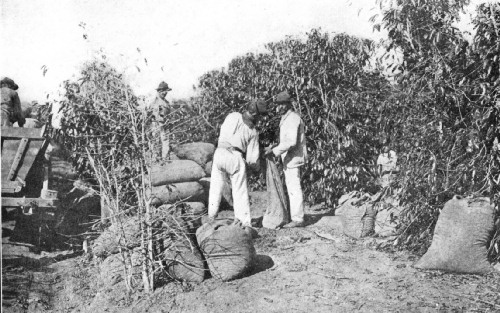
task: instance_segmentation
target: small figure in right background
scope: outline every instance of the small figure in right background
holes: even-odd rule
[[[377,172],[379,176],[379,182],[382,187],[386,187],[390,186],[390,185],[393,180],[395,172],[396,173],[400,171],[397,165],[397,155],[395,151],[391,150],[391,144],[388,138],[383,141],[382,151],[378,157],[377,162]]]

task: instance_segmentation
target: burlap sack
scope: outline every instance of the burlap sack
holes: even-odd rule
[[[348,193],[341,196],[338,201],[338,208],[336,209],[336,213],[338,216],[338,212],[341,212],[341,208],[342,206],[346,201],[357,197],[359,193],[358,191],[352,191]]]
[[[122,259],[120,255],[112,255],[107,257],[103,262],[99,264],[99,272],[101,281],[106,287],[110,287],[124,280],[123,273],[124,275],[124,265]]]
[[[111,287],[123,281],[126,279],[125,272],[125,261],[120,253],[118,253],[107,257],[99,266],[99,272],[102,284],[107,287]],[[129,274],[132,275],[131,282],[133,286],[139,286],[142,282],[142,260],[141,248],[137,248],[128,251],[129,255],[129,258],[127,262],[127,266],[129,269]]]
[[[163,165],[156,165],[152,167],[151,172],[151,184],[154,186],[158,186],[175,183],[183,182],[196,181],[205,176],[203,169],[195,162],[190,160],[174,160],[170,161],[166,161]]]
[[[203,259],[201,254],[189,235],[179,235],[171,238],[163,253],[162,259],[165,265],[166,271],[171,278],[178,280],[192,282],[202,282],[204,279],[206,270],[205,269]]]
[[[185,202],[186,208],[186,215],[185,219],[191,232],[194,233],[202,224],[202,217],[206,215],[207,214],[207,210],[205,204],[201,202]]]
[[[431,246],[421,259],[415,265],[416,268],[441,270],[450,272],[482,274],[492,272],[492,268],[487,259],[487,248],[494,226],[494,208],[489,199],[484,197],[473,199],[460,199],[455,197],[446,203],[439,217],[434,230],[434,235]]]
[[[188,210],[190,214],[196,215],[200,215],[206,213],[206,207],[204,203],[202,202],[185,202],[185,206],[186,204],[189,208]]]
[[[352,198],[345,201],[339,209],[337,209],[336,213],[341,219],[343,227],[343,231],[347,236],[358,239],[364,237],[371,235],[374,231],[376,212],[371,202],[366,199],[360,198]]]
[[[155,259],[159,260],[163,270],[168,276],[174,279],[183,281],[198,282],[204,281],[205,271],[202,255],[196,245],[196,240],[191,222],[193,211],[192,207],[184,203],[173,205],[162,205],[155,210],[153,215],[157,217],[153,227],[153,235],[155,239],[154,245],[155,251]]]
[[[77,174],[73,167],[71,163],[58,156],[52,156],[50,160],[50,178],[55,179],[74,180],[77,178]]]
[[[289,211],[287,206],[287,202],[283,184],[275,162],[266,158],[267,167],[266,176],[266,183],[269,199],[266,210],[263,217],[262,224],[265,228],[275,229],[280,227],[290,221]]]
[[[399,206],[399,201],[392,197],[386,197],[375,205],[377,212],[375,224],[375,232],[378,236],[383,237],[397,235],[400,231],[397,227],[399,223],[399,217],[403,208]]]
[[[231,184],[230,180],[228,176],[226,176],[222,192],[222,195],[221,208],[226,208],[233,207],[233,202]],[[211,179],[210,177],[206,177],[201,179],[200,178],[199,182],[203,187],[205,191],[206,196],[207,196],[206,200],[208,201],[209,190],[210,190]]]
[[[138,287],[142,282],[142,265],[143,259],[140,247],[124,252],[124,256],[127,252],[129,254],[126,262],[121,253],[112,255],[108,257],[100,263],[99,270],[101,281],[105,287],[113,287],[126,279],[125,268],[125,262],[129,271],[128,274],[132,276],[130,281],[133,287]]]
[[[213,164],[213,161],[208,161],[210,162],[207,162],[204,168],[204,170],[206,174],[207,177],[210,177],[211,175],[212,168]]]
[[[212,160],[215,151],[215,147],[213,144],[201,142],[194,142],[192,143],[187,143],[174,148],[173,151],[178,158],[182,159],[186,159],[194,161],[200,165],[200,166],[204,167],[208,161]]]
[[[180,201],[203,201],[206,197],[203,186],[197,182],[183,182],[160,186],[152,186],[152,203],[156,205],[163,203],[167,204],[174,203]]]
[[[112,254],[119,253],[119,246],[129,249],[140,246],[140,226],[138,218],[136,216],[130,217],[124,217],[126,216],[116,219],[116,224],[113,224],[101,233],[101,234],[97,239],[93,241],[92,248],[93,254],[100,257],[105,257]]]
[[[207,223],[198,229],[196,233],[197,240],[201,250],[204,255],[209,267],[212,276],[223,281],[227,281],[241,277],[252,268],[256,254],[251,233],[241,226],[241,223],[233,223],[228,220],[218,220],[216,221]]]

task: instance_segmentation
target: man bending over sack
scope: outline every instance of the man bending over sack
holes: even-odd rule
[[[291,222],[283,226],[285,228],[304,227],[304,201],[300,178],[300,167],[304,165],[307,159],[307,153],[305,136],[304,123],[300,116],[293,108],[291,96],[286,92],[282,92],[276,96],[276,101],[280,113],[283,114],[280,121],[280,129],[279,144],[274,147],[270,146],[265,148],[265,155],[273,155],[282,159],[286,185],[288,192],[290,206]]]
[[[247,182],[247,177],[246,168],[247,164],[258,171],[259,169],[259,149],[258,132],[255,125],[259,116],[267,112],[267,104],[261,100],[254,100],[248,104],[246,110],[243,114],[236,112],[230,113],[225,119],[221,126],[217,149],[214,154],[209,195],[208,215],[210,219],[215,219],[218,213],[222,194],[225,174],[229,176],[231,183],[235,218],[242,222],[242,226],[251,226],[250,206]]]

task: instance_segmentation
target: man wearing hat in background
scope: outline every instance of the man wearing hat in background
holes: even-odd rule
[[[389,138],[384,138],[382,141],[382,150],[377,159],[377,172],[379,176],[378,183],[383,187],[389,187],[394,178],[395,173],[399,172],[397,165],[397,156],[396,152],[391,149],[391,144]]]
[[[294,111],[292,104],[292,99],[287,92],[282,92],[276,96],[276,102],[278,105],[278,109],[283,115],[280,121],[280,136],[279,144],[274,147],[270,146],[265,148],[265,155],[273,155],[277,157],[281,156],[285,177],[285,181],[288,192],[290,206],[291,222],[282,227],[284,228],[299,227],[304,226],[304,206],[303,193],[300,178],[300,167],[304,165],[307,159],[307,152],[305,138],[304,124],[299,114]]]
[[[247,182],[247,173],[246,168],[247,164],[255,170],[259,171],[259,135],[255,125],[259,116],[267,113],[267,104],[262,100],[253,100],[247,104],[246,110],[243,114],[236,112],[230,113],[225,119],[221,126],[217,149],[214,154],[209,195],[208,215],[210,219],[215,219],[218,213],[224,184],[224,175],[229,176],[231,183],[235,218],[242,222],[242,226],[251,226],[250,206]]]
[[[1,126],[12,126],[16,121],[21,128],[25,123],[25,119],[22,113],[21,103],[17,92],[18,86],[13,80],[5,76],[0,82],[1,92]]]
[[[165,159],[168,155],[170,148],[170,142],[168,132],[165,128],[166,120],[168,114],[170,110],[170,105],[166,98],[168,92],[172,90],[166,82],[162,81],[159,85],[157,89],[157,95],[155,99],[151,105],[155,119],[153,126],[160,138],[161,148],[160,156]]]

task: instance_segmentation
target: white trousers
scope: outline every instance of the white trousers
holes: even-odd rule
[[[304,205],[303,194],[300,179],[300,167],[292,168],[286,168],[285,166],[284,170],[285,178],[285,182],[287,187],[289,199],[290,206],[291,220],[297,222],[304,222]]]
[[[157,134],[155,135],[159,137],[160,145],[160,150],[159,154],[161,158],[165,158],[168,156],[170,149],[170,140],[168,132],[164,130],[158,122],[153,122],[153,128],[156,133]]]
[[[231,183],[235,218],[242,222],[242,226],[251,226],[250,205],[247,183],[246,164],[241,153],[236,151],[231,151],[224,148],[217,148],[214,154],[211,175],[211,181],[209,195],[208,215],[212,218],[216,217],[219,210],[224,183],[224,176],[229,176]]]
[[[162,158],[166,158],[168,156],[170,148],[170,142],[168,134],[164,130],[160,130],[161,149],[161,156]]]

